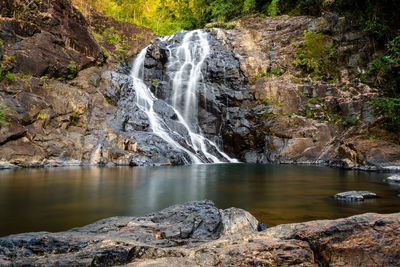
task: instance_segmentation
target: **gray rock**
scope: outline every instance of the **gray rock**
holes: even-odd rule
[[[334,195],[334,198],[338,200],[349,201],[363,201],[364,199],[373,198],[377,198],[378,196],[374,193],[367,191],[347,191],[349,192],[344,192]]]
[[[279,225],[259,232],[254,230],[258,223],[248,212],[234,208],[219,211],[210,200],[190,202],[182,205],[176,205],[157,213],[142,217],[114,217],[102,220],[87,226],[58,233],[43,232],[18,234],[0,238],[0,266],[145,266],[316,266],[399,266],[400,258],[396,247],[400,240],[400,213],[383,215],[369,213],[344,219],[315,221],[304,223]]]
[[[397,175],[393,175],[385,179],[384,181],[390,183],[399,183],[400,185],[400,175],[396,174]]]
[[[248,212],[244,210],[236,208],[230,208],[225,210],[220,210],[221,216],[222,228],[221,235],[226,235],[247,232],[256,232],[259,228],[259,223],[254,216],[253,216]]]
[[[59,233],[51,233],[45,232],[18,234],[0,238],[0,266],[20,265],[95,266],[105,266],[122,265],[137,259],[147,259],[169,257],[183,257],[188,252],[178,251],[173,248],[181,245],[194,246],[220,238],[221,235],[237,233],[252,233],[257,232],[259,223],[251,214],[241,209],[233,208],[226,210],[218,210],[212,201],[205,200],[203,201],[195,201],[173,206],[156,213],[143,217],[114,217],[105,219],[86,226]]]

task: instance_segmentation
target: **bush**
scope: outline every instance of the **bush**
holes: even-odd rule
[[[333,48],[333,44],[330,37],[321,33],[307,32],[305,37],[299,47],[296,54],[295,63],[298,67],[302,68],[304,72],[311,75],[314,80],[318,80],[325,79],[336,76],[336,66],[337,60],[335,51]]]
[[[384,128],[391,131],[398,132],[400,129],[400,98],[395,98],[380,97],[372,99],[367,103],[372,106],[373,114],[375,115],[383,117],[384,121]]]
[[[276,17],[279,13],[279,9],[278,5],[280,0],[272,0],[272,1],[268,7],[268,10],[267,11],[269,16],[272,17]]]
[[[247,15],[253,13],[256,7],[256,1],[254,0],[245,0],[243,4],[242,13],[243,15]]]
[[[16,78],[15,74],[11,73],[12,72],[7,72],[6,76],[5,74],[5,79],[10,82],[14,82],[16,79]]]
[[[2,103],[1,105],[0,103],[0,125],[10,125],[9,119],[7,119],[7,114],[10,110],[9,108],[5,108]]]
[[[377,59],[373,60],[370,64],[369,74],[373,76],[374,81],[375,85],[381,87],[383,95],[391,97],[398,97],[400,94],[400,34],[386,45],[386,50],[384,55]]]
[[[75,77],[77,73],[77,66],[75,61],[70,61],[69,65],[67,67],[68,71],[69,69],[69,74],[67,76],[68,79],[72,79],[75,78]]]

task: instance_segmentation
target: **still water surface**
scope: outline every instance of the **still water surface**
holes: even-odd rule
[[[390,213],[400,211],[400,199],[395,195],[399,194],[400,188],[383,182],[388,174],[348,171],[326,167],[278,165],[226,164],[216,165],[197,165],[177,167],[158,167],[136,168],[124,167],[102,168],[97,167],[8,170],[0,171],[0,236],[16,233],[32,231],[60,231],[88,224],[100,219],[117,215],[140,216],[162,209],[174,204],[195,200],[209,199],[214,201],[219,208],[237,207],[245,209],[269,226],[284,223],[300,222],[317,219],[333,219],[368,212]],[[360,203],[345,203],[336,201],[331,197],[336,193],[350,190],[368,190],[376,193],[382,198],[366,200]]]

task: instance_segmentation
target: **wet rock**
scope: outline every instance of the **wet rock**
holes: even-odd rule
[[[347,191],[349,192],[344,192],[334,195],[334,198],[338,200],[349,201],[363,201],[366,199],[375,198],[379,197],[376,194],[368,191]]]
[[[50,233],[44,232],[19,234],[0,238],[0,262],[2,266],[28,265],[77,266],[212,266],[220,265],[225,266],[271,265],[280,266],[329,266],[375,266],[376,264],[384,266],[398,266],[400,262],[400,255],[396,247],[400,240],[399,213],[386,215],[372,214],[359,215],[344,219],[315,221],[304,223],[280,225],[260,232],[255,230],[258,222],[247,212],[234,208],[219,211],[211,201],[196,201],[171,207],[157,213],[142,217],[111,217],[83,227],[59,233]]]
[[[391,183],[399,183],[400,185],[400,175],[393,175],[385,179],[386,182]]]

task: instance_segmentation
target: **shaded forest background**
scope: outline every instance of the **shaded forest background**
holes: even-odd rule
[[[151,29],[156,33],[162,35],[169,35],[181,30],[189,30],[202,27],[209,22],[227,22],[251,14],[267,15],[272,17],[284,14],[292,16],[305,15],[317,16],[324,12],[337,12],[357,20],[362,27],[380,41],[386,41],[394,37],[400,25],[400,1],[396,0],[73,0],[74,4],[82,9],[91,7],[117,20],[134,23]]]

